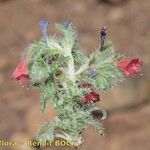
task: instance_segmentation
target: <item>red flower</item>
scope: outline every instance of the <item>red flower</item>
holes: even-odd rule
[[[81,85],[85,88],[89,88],[93,86],[92,85],[88,83],[84,83]]]
[[[83,88],[91,88],[91,92],[90,92],[84,96],[81,100],[81,103],[85,104],[93,102],[96,102],[100,100],[100,95],[96,93],[92,87],[92,85],[88,83],[86,83],[86,82],[82,84]]]
[[[93,91],[91,92],[90,92],[81,99],[81,103],[86,104],[88,103],[100,101],[100,95],[96,93]]]
[[[12,79],[20,80],[25,79],[29,79],[29,76],[27,68],[27,64],[25,59],[21,60],[21,61],[18,65],[14,71],[12,75]]]
[[[125,75],[128,76],[130,76],[136,74],[141,71],[141,67],[143,63],[144,62],[140,61],[137,57],[136,59],[128,60],[122,60],[117,63],[117,67],[122,70],[123,70]]]

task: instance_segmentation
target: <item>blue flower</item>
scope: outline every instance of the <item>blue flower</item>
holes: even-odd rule
[[[47,29],[49,22],[48,24],[48,20],[44,19],[42,20],[41,20],[39,24],[40,24],[40,28],[43,34],[44,39],[47,41],[48,39]]]
[[[71,21],[69,20],[65,21],[63,24],[65,29],[67,29],[71,23]]]
[[[96,77],[97,72],[95,68],[90,68],[87,73],[89,77],[94,78]]]

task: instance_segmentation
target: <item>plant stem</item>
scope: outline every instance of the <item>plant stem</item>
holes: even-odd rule
[[[87,64],[89,63],[85,64],[82,66],[81,67],[75,74],[76,75],[78,75],[85,71],[89,68],[89,64]]]
[[[69,78],[74,84],[75,82],[75,77],[74,64],[74,59],[71,53],[69,55],[70,58],[68,64],[68,72]]]

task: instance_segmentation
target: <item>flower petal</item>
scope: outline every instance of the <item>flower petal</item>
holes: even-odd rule
[[[27,68],[27,64],[25,60],[23,59],[18,65],[14,71],[12,75],[12,79],[20,80],[21,79],[25,79],[23,78],[28,79],[29,77],[29,76]]]

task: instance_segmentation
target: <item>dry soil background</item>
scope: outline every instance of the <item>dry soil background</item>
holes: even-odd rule
[[[104,25],[108,26],[109,37],[113,42],[118,51],[120,51],[133,57],[138,57],[144,61],[143,71],[140,75],[122,83],[109,91],[109,92],[101,94],[101,101],[98,105],[107,109],[109,113],[109,117],[104,123],[106,130],[106,137],[99,137],[93,129],[89,128],[84,132],[85,142],[82,149],[89,150],[150,150],[150,102],[150,78],[149,74],[150,58],[150,51],[149,47],[150,43],[150,29],[150,0],[129,0],[126,2],[117,4],[104,2],[101,0],[0,0],[0,139],[11,140],[20,142],[17,147],[11,148],[14,150],[29,150],[30,148],[23,144],[28,139],[37,137],[36,136],[38,129],[44,121],[51,119],[57,114],[49,104],[48,108],[48,112],[44,114],[39,113],[39,100],[40,92],[34,89],[28,88],[28,84],[23,88],[18,83],[11,80],[10,77],[12,71],[19,61],[20,52],[24,50],[28,43],[39,38],[41,33],[40,32],[38,24],[40,19],[47,18],[50,23],[50,32],[54,32],[54,22],[62,22],[68,19],[72,20],[76,27],[80,37],[81,44],[84,49],[85,55],[95,49],[99,42],[98,31]],[[0,147],[0,150],[10,150],[10,147]]]

